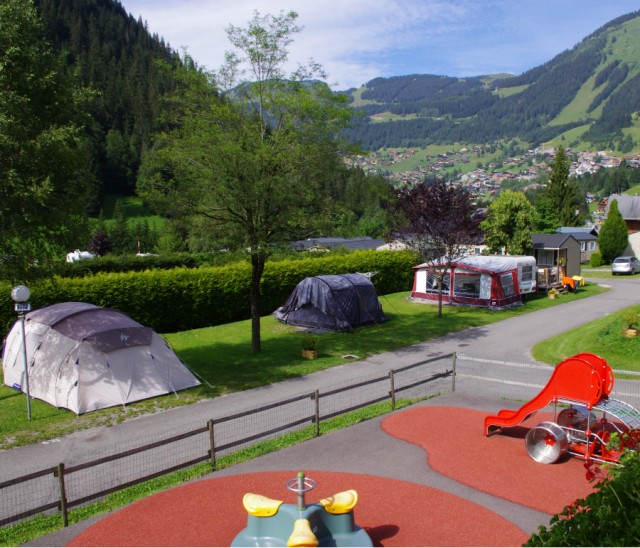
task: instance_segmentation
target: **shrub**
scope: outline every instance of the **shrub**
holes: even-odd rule
[[[595,268],[598,267],[602,266],[604,264],[602,254],[600,251],[596,251],[591,254],[590,261],[590,266]]]
[[[632,329],[637,327],[638,322],[640,318],[638,312],[634,309],[627,309],[622,316],[626,329]]]
[[[612,467],[608,476],[596,486],[596,491],[585,498],[577,500],[551,519],[549,527],[542,526],[523,546],[640,546],[640,453],[628,453],[624,461],[624,467]]]

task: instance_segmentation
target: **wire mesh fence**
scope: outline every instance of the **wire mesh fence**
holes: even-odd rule
[[[551,366],[534,363],[522,363],[492,360],[460,354],[456,355],[456,375],[455,387],[456,391],[483,395],[489,398],[528,401],[537,395],[545,386],[554,372]],[[640,410],[640,373],[613,369],[615,380],[614,388],[609,397],[624,401]]]
[[[312,427],[314,436],[321,433],[321,424],[333,418],[376,403],[389,402],[389,411],[395,408],[397,400],[424,398],[438,393],[455,392],[478,394],[488,398],[529,401],[542,390],[551,377],[554,368],[545,365],[491,360],[460,354],[447,354],[373,376],[363,377],[357,382],[346,386],[337,384],[254,407],[231,415],[213,417],[205,423],[185,424],[178,430],[119,443],[111,452],[83,463],[59,463],[17,478],[4,478],[0,470],[0,527],[43,513],[60,513],[65,526],[69,509],[95,501],[113,492],[207,460],[215,470],[218,459],[235,455],[239,451],[271,439]],[[612,396],[640,409],[640,374],[614,370],[616,381]]]
[[[315,435],[319,435],[321,422],[376,403],[389,401],[389,410],[394,409],[397,398],[420,398],[451,389],[454,376],[455,355],[445,355],[390,371],[385,375],[365,378],[347,386],[331,386],[251,408],[235,414],[211,418],[206,424],[185,425],[181,432],[164,432],[161,437],[134,440],[113,448],[112,452],[83,463],[60,464],[17,478],[0,478],[0,527],[38,514],[60,512],[65,526],[69,509],[95,501],[113,492],[207,460],[215,470],[217,460],[263,441],[272,439],[311,426],[315,427]]]

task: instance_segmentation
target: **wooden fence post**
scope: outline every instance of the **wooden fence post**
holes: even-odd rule
[[[456,372],[457,356],[456,352],[453,352],[452,355],[452,392],[455,392],[456,388]]]
[[[393,411],[396,407],[395,386],[394,371],[390,369],[389,373],[390,385],[390,389],[391,405]]]
[[[68,520],[67,503],[65,487],[64,474],[64,463],[60,463],[56,468],[54,474],[58,478],[58,482],[60,493],[60,510],[63,523],[63,527],[68,527]]]
[[[215,443],[214,428],[214,423],[213,419],[209,419],[207,423],[209,434],[210,449],[209,450],[212,469],[214,472],[216,469]]]
[[[315,402],[315,415],[314,419],[315,423],[315,437],[320,437],[320,407],[319,403],[320,399],[319,390],[315,390],[313,398]]]

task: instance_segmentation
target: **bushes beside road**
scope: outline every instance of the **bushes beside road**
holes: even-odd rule
[[[216,267],[160,269],[120,273],[103,273],[82,277],[69,278],[59,277],[30,284],[32,308],[39,308],[60,302],[73,301],[87,302],[101,306],[121,310],[142,324],[161,332],[172,332],[239,321],[250,317],[249,289],[251,268],[247,262],[238,262]],[[379,295],[410,290],[413,280],[413,267],[417,262],[417,255],[408,251],[361,251],[349,253],[330,254],[325,257],[267,262],[261,285],[262,291],[261,314],[268,314],[283,304],[298,282],[309,276],[358,272],[377,272],[372,280]],[[0,324],[5,334],[15,320],[10,294],[11,285],[4,282],[0,287]]]

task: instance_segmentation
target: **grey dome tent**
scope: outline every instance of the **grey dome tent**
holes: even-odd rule
[[[274,316],[283,323],[298,326],[333,331],[346,331],[363,325],[376,324],[387,321],[381,306],[374,286],[367,276],[360,274],[344,274],[340,275],[325,275],[310,277],[300,281],[284,305],[274,312]]]
[[[69,409],[77,414],[136,401],[200,385],[193,373],[178,358],[165,340],[152,329],[141,325],[122,312],[79,302],[65,302],[32,311],[25,316],[25,329],[30,395],[56,406]],[[7,336],[2,357],[4,384],[26,392],[21,322],[16,322]]]

